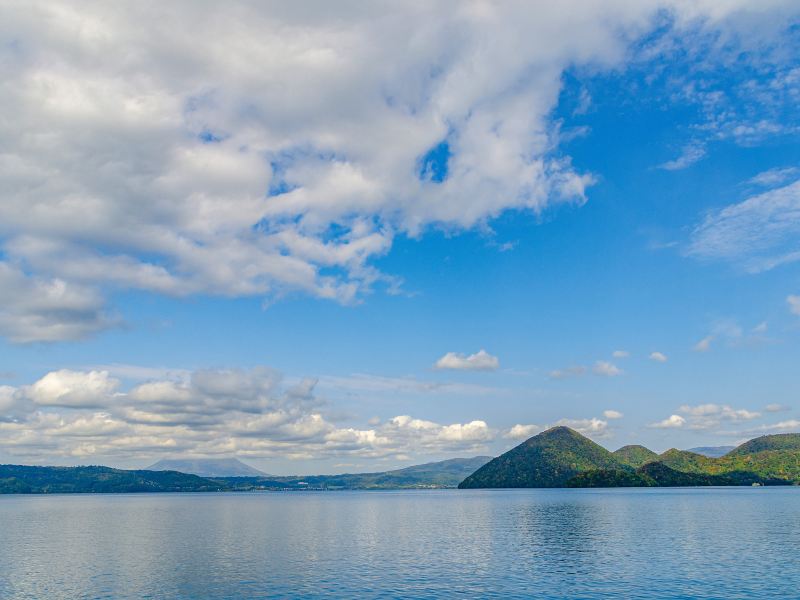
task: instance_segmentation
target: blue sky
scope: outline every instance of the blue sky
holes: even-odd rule
[[[166,456],[235,456],[275,473],[376,469],[453,456],[498,453],[550,425],[569,424],[610,448],[641,442],[655,449],[736,443],[759,434],[800,430],[796,368],[800,339],[800,61],[797,11],[788,3],[769,3],[757,9],[733,2],[616,4],[603,11],[567,3],[537,16],[525,5],[498,8],[479,3],[421,14],[398,5],[373,15],[344,6],[338,14],[244,7],[216,15],[221,39],[199,47],[188,42],[189,28],[208,26],[199,13],[178,27],[177,41],[161,31],[133,30],[139,24],[181,19],[180,3],[163,14],[102,7],[40,23],[24,5],[3,9],[0,64],[9,94],[1,176],[8,184],[0,202],[0,462],[142,466]],[[57,14],[57,5],[40,3],[36,10]]]

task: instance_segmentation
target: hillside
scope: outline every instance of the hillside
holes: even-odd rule
[[[122,470],[99,466],[73,467],[40,467],[34,466],[0,465],[0,493],[125,493],[148,492],[187,492],[218,491],[226,487],[218,483],[194,475],[167,471],[161,472],[141,470]]]
[[[637,468],[656,459],[658,455],[650,449],[640,445],[626,445],[613,452],[612,455],[620,462],[633,468]]]
[[[606,449],[571,429],[566,427],[554,427],[531,438],[486,464],[464,480],[458,487],[462,489],[479,488],[562,487],[571,478],[581,472],[600,469],[625,471],[631,469],[621,463]]]
[[[689,473],[705,473],[712,471],[717,459],[710,458],[706,456],[688,451],[682,450],[678,450],[673,448],[659,455],[656,460],[677,471]]]
[[[467,476],[489,461],[490,456],[452,459],[412,466],[387,472],[335,475],[297,476],[223,476],[205,477],[169,470],[122,470],[99,466],[77,467],[36,467],[12,465],[0,465],[0,493],[111,493],[229,491],[334,489],[386,489],[453,488]],[[161,461],[153,466],[174,466],[169,461]]]
[[[177,471],[183,473],[192,474],[202,477],[263,477],[268,475],[234,458],[223,458],[219,459],[165,459],[161,460],[146,468],[151,471]]]
[[[738,446],[729,453],[730,456],[739,456],[767,451],[800,451],[800,434],[794,433],[767,435],[755,438]]]
[[[422,464],[385,472],[332,475],[288,476],[270,476],[259,478],[223,478],[225,483],[238,489],[243,489],[249,486],[258,489],[394,489],[437,488],[454,488],[466,477],[492,459],[489,457],[459,458]]]
[[[695,452],[673,449],[657,455],[643,446],[625,446],[612,453],[572,430],[562,426],[541,433],[491,461],[462,482],[459,488],[570,487],[730,486],[735,485],[800,485],[800,434],[784,434],[760,437],[749,441],[719,457],[711,457]]]

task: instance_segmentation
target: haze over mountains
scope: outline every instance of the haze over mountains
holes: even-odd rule
[[[267,474],[246,464],[235,458],[220,458],[216,459],[162,459],[146,468],[151,471],[175,471],[205,477],[255,477],[266,476]]]

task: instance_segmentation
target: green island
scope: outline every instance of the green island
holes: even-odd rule
[[[532,488],[651,487],[769,485],[800,485],[800,434],[789,433],[763,436],[746,442],[720,457],[714,458],[683,450],[671,449],[659,455],[642,446],[626,446],[612,452],[568,427],[555,427],[534,436],[478,469],[458,486],[462,489],[493,488]]]

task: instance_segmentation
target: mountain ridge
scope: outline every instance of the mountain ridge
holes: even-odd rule
[[[710,457],[694,452],[672,448],[658,455],[643,446],[633,445],[625,446],[612,453],[572,429],[561,427],[550,429],[532,437],[486,464],[459,484],[459,489],[537,487],[593,487],[747,485],[800,485],[800,434],[780,434],[759,437],[744,443],[719,458]]]

